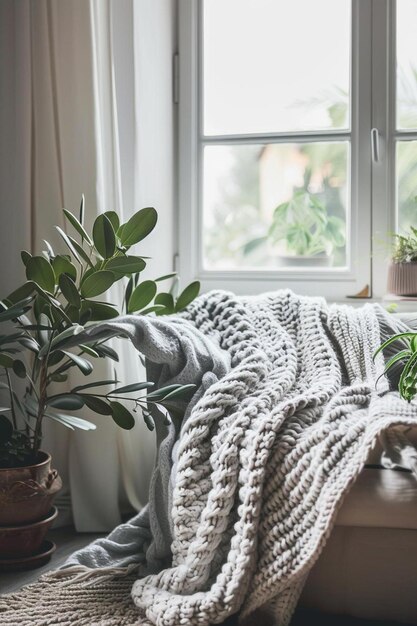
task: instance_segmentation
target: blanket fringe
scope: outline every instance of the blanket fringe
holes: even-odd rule
[[[115,578],[126,577],[136,573],[140,567],[140,563],[132,563],[125,567],[110,567],[92,568],[82,565],[74,565],[69,567],[65,567],[48,573],[47,576],[49,581],[53,580],[59,582],[61,587],[69,586],[75,583],[82,583],[81,587],[89,587]]]

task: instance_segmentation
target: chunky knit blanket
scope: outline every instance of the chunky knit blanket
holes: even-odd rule
[[[238,614],[241,624],[288,625],[308,573],[319,556],[332,529],[340,504],[361,470],[378,436],[386,432],[399,447],[405,440],[402,433],[408,426],[417,424],[417,405],[404,402],[384,378],[374,386],[385,365],[382,354],[373,363],[372,356],[381,341],[381,328],[391,329],[390,319],[377,304],[355,309],[345,306],[329,306],[320,298],[298,297],[288,290],[260,296],[240,298],[220,291],[199,297],[190,307],[183,320],[174,322],[185,331],[191,325],[216,346],[229,354],[230,366],[224,376],[212,381],[182,423],[173,451],[172,502],[169,513],[170,557],[158,571],[146,572],[146,561],[141,553],[129,561],[128,567],[88,570],[79,563],[89,563],[85,553],[72,562],[80,564],[47,576],[21,592],[0,598],[0,623],[5,626],[42,626],[58,624],[76,626],[205,626],[222,622],[232,614]],[[141,549],[145,555],[152,539]]]

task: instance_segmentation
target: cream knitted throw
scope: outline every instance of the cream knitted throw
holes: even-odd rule
[[[207,390],[183,425],[176,453],[172,514],[172,566],[134,581],[135,576],[109,576],[106,571],[92,577],[82,569],[61,571],[59,577],[52,575],[18,593],[0,598],[0,623],[4,626],[97,626],[155,625],[160,626],[205,626],[221,622],[238,611],[241,623],[288,625],[306,577],[326,542],[343,498],[361,470],[378,435],[391,426],[400,439],[403,426],[417,424],[417,408],[390,391],[384,378],[375,391],[375,380],[385,367],[381,354],[373,364],[372,355],[381,341],[378,317],[386,315],[374,304],[358,309],[342,306],[327,306],[322,299],[301,297],[287,291],[250,298],[241,298],[219,291],[200,297],[187,311],[187,319],[231,354],[231,371]]]

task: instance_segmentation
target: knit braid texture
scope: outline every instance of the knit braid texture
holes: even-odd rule
[[[212,292],[196,299],[184,317],[230,354],[232,368],[206,391],[182,426],[178,442],[171,519],[173,534],[171,567],[136,580],[131,576],[99,576],[86,580],[81,576],[55,578],[53,574],[17,593],[0,598],[0,623],[5,626],[87,626],[207,626],[220,623],[237,612],[242,625],[288,626],[309,571],[318,558],[331,531],[341,502],[360,472],[379,435],[388,430],[401,433],[409,426],[417,424],[417,405],[403,401],[383,377],[376,388],[376,380],[384,368],[383,355],[371,359],[381,340],[376,304],[355,308],[327,304],[320,298],[300,297],[287,290],[254,297],[239,297],[223,292]]]

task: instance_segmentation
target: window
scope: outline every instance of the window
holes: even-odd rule
[[[397,61],[396,90],[396,131],[395,135],[396,145],[396,191],[397,227],[402,230],[408,228],[410,224],[417,226],[417,48],[416,44],[417,22],[417,0],[399,0],[397,6],[396,43]]]
[[[385,292],[385,263],[390,232],[396,227],[403,229],[417,222],[417,57],[414,34],[417,30],[417,0],[215,0],[180,0],[179,209],[180,272],[185,278],[200,277],[204,289],[224,288],[247,294],[287,286],[301,293],[323,295],[338,301],[367,287],[369,295],[382,296]]]

